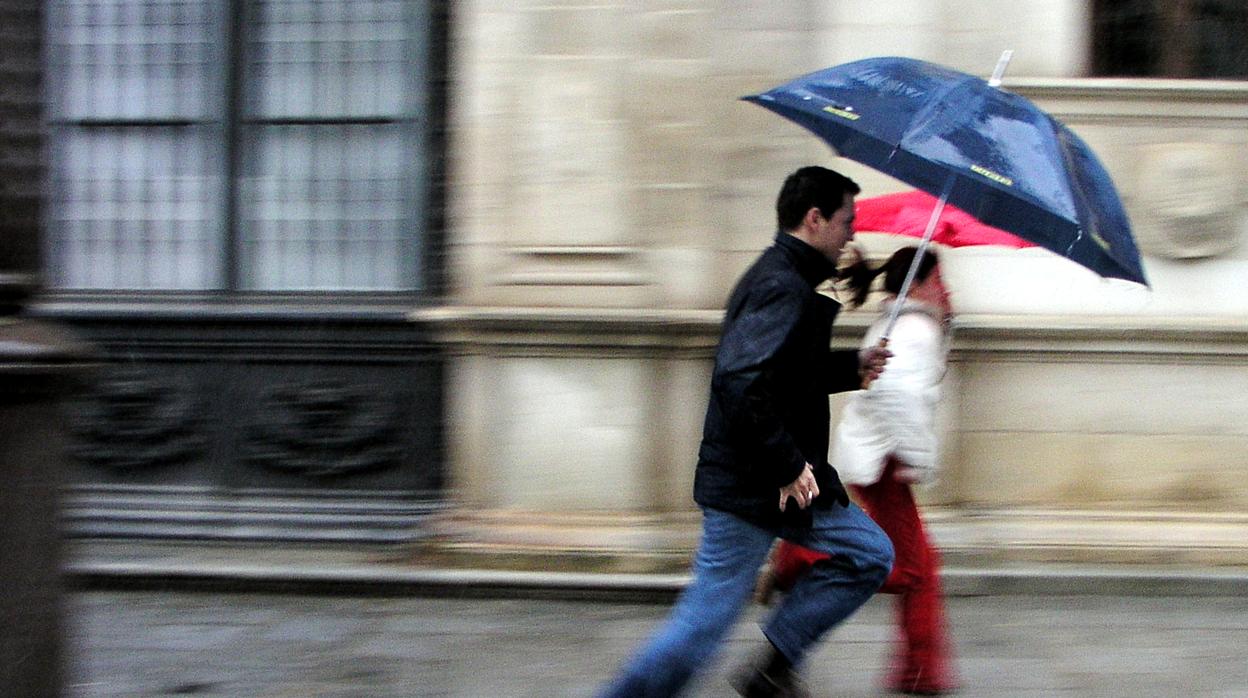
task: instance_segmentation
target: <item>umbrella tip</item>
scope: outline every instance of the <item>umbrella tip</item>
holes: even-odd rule
[[[988,81],[988,85],[992,87],[1000,87],[1002,78],[1014,52],[1012,49],[1005,49],[1002,53],[994,70],[991,77]]]

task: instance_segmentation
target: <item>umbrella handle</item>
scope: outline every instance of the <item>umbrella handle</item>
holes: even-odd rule
[[[861,385],[861,389],[869,389],[874,380],[870,375],[862,376]],[[886,337],[882,337],[878,342],[876,346],[881,349],[886,349],[889,343],[889,339]]]
[[[1004,73],[1012,57],[1013,49],[1005,49],[1001,55],[992,75],[986,83],[992,87],[1000,87]]]

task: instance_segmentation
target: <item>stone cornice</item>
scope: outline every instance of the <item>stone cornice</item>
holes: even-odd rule
[[[1012,92],[1039,97],[1063,97],[1155,99],[1248,102],[1248,81],[1222,80],[1191,80],[1135,78],[1029,78],[1005,78],[1001,87]]]
[[[1034,100],[1059,119],[1070,119],[1077,122],[1101,119],[1111,119],[1117,122],[1138,120],[1171,121],[1178,119],[1198,119],[1204,121],[1229,120],[1248,120],[1248,81],[1099,78],[1075,79],[1045,78],[1017,78],[1003,82],[1002,88]]]
[[[35,315],[63,320],[109,320],[139,322],[185,323],[215,322],[245,324],[288,322],[403,323],[413,304],[410,295],[368,296],[361,294],[305,294],[301,295],[235,298],[209,294],[137,294],[115,293],[104,295],[53,293],[38,297],[32,302],[30,312]]]
[[[1013,360],[1033,360],[1084,362],[1092,361],[1167,362],[1175,361],[1224,362],[1242,363],[1248,360],[1248,320],[1240,318],[1140,318],[1136,317],[1010,316],[977,315],[959,318],[955,326],[953,346],[954,358],[972,358],[978,354],[991,354],[998,358],[1009,356]]]
[[[374,338],[363,343],[377,350],[390,343],[410,349],[413,344],[439,346],[457,353],[493,352],[562,355],[570,353],[600,356],[625,353],[649,356],[710,357],[718,342],[722,310],[701,309],[644,309],[462,306],[404,307],[400,304],[364,305],[217,305],[188,303],[171,306],[137,308],[124,306],[37,304],[32,315],[95,325],[140,324],[171,328],[186,325],[202,325],[213,328],[206,335],[176,339],[178,344],[222,348],[222,340],[236,351],[281,340],[233,337],[235,332],[265,327],[342,326],[418,330],[417,336]],[[1176,359],[1244,361],[1248,356],[1248,318],[1021,315],[960,315],[955,324],[953,351],[955,360],[985,353],[1000,359],[1086,360],[1167,361]],[[837,323],[834,342],[843,347],[855,346],[875,315],[871,311],[844,312]],[[173,340],[163,336],[150,348]],[[312,340],[301,335],[298,344],[304,346]],[[336,347],[344,340],[320,339],[328,342]]]
[[[437,341],[454,351],[471,352],[507,348],[513,351],[613,353],[617,351],[710,355],[717,343],[722,311],[562,308],[520,308],[445,306],[411,311],[408,320],[428,325]],[[983,353],[1024,357],[1042,356],[1049,360],[1078,355],[1078,361],[1094,360],[1167,361],[1181,356],[1201,361],[1221,357],[1239,361],[1248,359],[1248,319],[1215,317],[1175,319],[1120,316],[975,315],[958,317],[953,336],[954,358]],[[835,343],[853,347],[872,320],[872,312],[845,313],[837,324]]]
[[[520,308],[446,306],[412,311],[407,318],[413,322],[428,324],[436,337],[453,351],[471,352],[489,347],[524,353],[581,352],[588,351],[596,355],[618,353],[711,355],[717,343],[722,311],[700,310],[669,310],[573,308]]]

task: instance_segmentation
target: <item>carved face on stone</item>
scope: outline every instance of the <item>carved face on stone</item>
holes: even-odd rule
[[[1231,155],[1234,149],[1210,143],[1169,143],[1145,147],[1141,159],[1136,191],[1133,223],[1141,249],[1147,253],[1170,258],[1194,258],[1216,256],[1232,249],[1239,243],[1236,225],[1237,198],[1235,194],[1235,173]]]

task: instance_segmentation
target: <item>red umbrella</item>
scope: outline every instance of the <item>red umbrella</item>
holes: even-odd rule
[[[932,241],[952,247],[979,245],[996,245],[1016,248],[1035,247],[1034,243],[1001,229],[983,223],[968,213],[945,201],[922,191],[916,190],[855,200],[855,216],[852,226],[855,232],[882,232],[920,238],[920,254],[916,256],[898,297],[905,297],[927,243]],[[888,325],[883,336],[887,341],[896,322],[901,304],[896,302],[891,309]]]
[[[922,238],[938,199],[928,193],[916,190],[873,197],[857,200],[853,228],[855,232],[881,232]],[[1015,248],[1034,247],[1034,243],[1001,229],[984,224],[969,214],[950,204],[945,204],[931,239],[935,242],[954,247],[977,245],[997,245]]]

